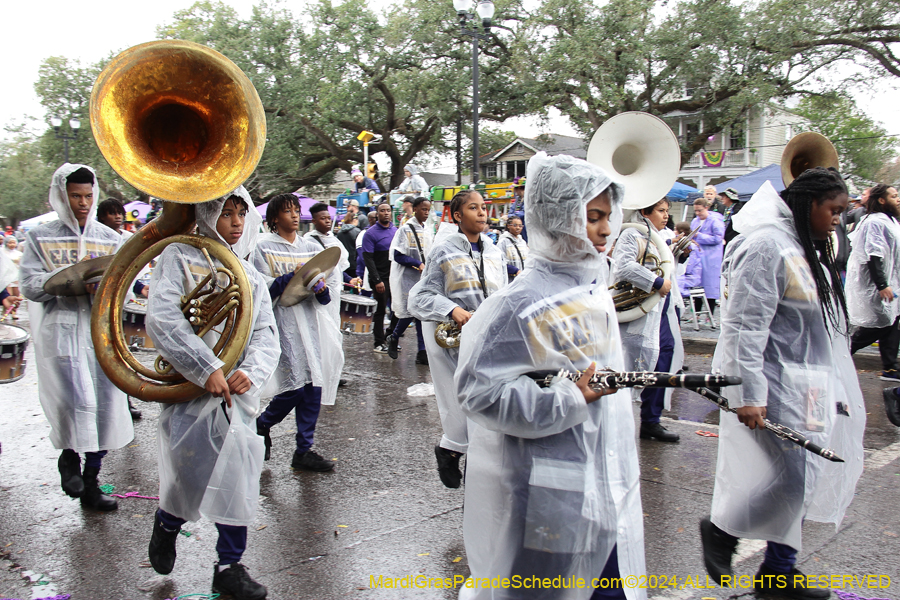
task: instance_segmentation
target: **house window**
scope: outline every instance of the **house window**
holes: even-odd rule
[[[729,148],[734,149],[741,149],[746,147],[745,140],[745,134],[743,126],[735,123],[730,129]]]
[[[482,166],[483,176],[484,179],[495,178],[497,177],[497,163],[491,163]]]
[[[699,122],[689,122],[684,124],[684,133],[685,131],[684,140],[685,144],[689,145],[693,143],[693,142],[700,133],[700,129]]]

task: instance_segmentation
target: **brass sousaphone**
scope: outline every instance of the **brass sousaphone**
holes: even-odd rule
[[[781,172],[784,185],[789,186],[795,178],[808,169],[817,167],[834,168],[839,171],[840,167],[838,154],[835,148],[828,138],[815,132],[805,132],[792,137],[783,151],[781,159]]]
[[[656,116],[642,112],[626,112],[615,116],[604,123],[593,136],[587,154],[587,161],[603,168],[615,182],[624,185],[624,198],[622,207],[626,214],[654,205],[667,194],[676,180],[681,166],[679,145],[676,137],[669,126]],[[623,281],[612,288],[617,314],[617,320],[621,323],[633,321],[647,314],[662,299],[658,293],[642,291]],[[656,248],[659,259],[650,267],[659,276],[670,279],[675,267],[675,260],[669,248],[657,232],[643,224],[626,222],[622,228],[637,228]]]
[[[98,146],[111,167],[135,188],[165,201],[162,214],[123,244],[103,278],[94,301],[91,321],[93,345],[102,369],[117,387],[140,400],[176,403],[199,397],[205,390],[187,380],[159,358],[154,369],[141,365],[126,346],[122,329],[122,313],[126,292],[139,271],[171,243],[190,244],[202,250],[212,266],[214,258],[223,264],[183,300],[183,310],[199,336],[224,323],[215,351],[224,364],[222,370],[228,374],[242,354],[251,333],[252,307],[251,287],[240,261],[229,248],[217,240],[189,234],[195,223],[194,204],[216,199],[234,190],[250,176],[261,157],[266,137],[266,123],[262,104],[252,83],[233,62],[210,48],[188,41],[168,40],[137,45],[116,56],[99,76],[93,88],[90,106],[91,127]]]

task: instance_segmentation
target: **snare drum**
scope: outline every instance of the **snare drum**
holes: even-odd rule
[[[141,350],[153,350],[155,347],[153,341],[147,334],[145,327],[145,320],[147,309],[145,302],[131,300],[125,304],[123,312],[123,331],[125,343],[129,348]]]
[[[0,344],[2,344],[2,351],[0,351],[0,383],[9,383],[17,381],[24,376],[26,364],[25,353],[30,337],[26,330],[16,326],[0,324]]]
[[[377,305],[375,300],[364,296],[349,294],[341,294],[341,330],[346,333],[353,334],[368,334],[372,332],[372,317]]]

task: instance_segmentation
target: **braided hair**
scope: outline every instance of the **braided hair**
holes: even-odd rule
[[[805,171],[799,176],[781,193],[781,197],[792,212],[797,233],[816,285],[819,300],[826,326],[830,324],[835,331],[841,329],[838,309],[843,313],[844,323],[849,321],[844,293],[840,277],[834,262],[835,252],[830,239],[825,240],[820,259],[812,233],[811,224],[811,213],[813,206],[848,193],[846,186],[840,174],[833,168],[816,167]],[[826,277],[823,265],[828,271],[830,278]]]
[[[471,194],[478,193],[477,190],[462,190],[456,193],[452,198],[449,205],[450,215],[453,223],[458,224],[455,217],[455,212],[461,212],[463,206]]]
[[[891,186],[884,184],[878,184],[870,189],[868,198],[865,206],[867,214],[881,212],[887,215],[896,221],[897,217],[894,208],[885,203],[879,203],[879,199],[888,199],[888,191]]]

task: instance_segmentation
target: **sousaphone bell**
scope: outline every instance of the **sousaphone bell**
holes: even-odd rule
[[[155,368],[144,367],[131,353],[123,339],[122,314],[125,295],[139,271],[171,243],[189,244],[202,250],[212,266],[213,257],[223,264],[184,300],[183,312],[193,314],[198,336],[219,325],[222,330],[214,351],[225,364],[221,369],[228,374],[242,354],[251,333],[252,305],[251,286],[239,258],[220,241],[190,234],[196,221],[193,204],[213,200],[233,191],[251,175],[261,157],[266,137],[266,123],[262,104],[252,83],[232,61],[210,48],[187,41],[167,40],[141,44],[118,54],[100,74],[92,90],[90,106],[91,126],[97,145],[113,169],[134,187],[165,202],[161,214],[122,245],[101,281],[92,310],[92,338],[99,363],[112,382],[129,395],[146,401],[183,402],[200,396],[205,390],[187,380],[158,358]]]
[[[614,181],[624,187],[623,209],[627,213],[651,206],[665,197],[676,180],[681,166],[680,149],[677,139],[669,126],[656,116],[642,112],[624,112],[606,121],[593,136],[587,154],[587,161],[604,169]],[[619,323],[633,321],[647,314],[662,299],[658,293],[641,291],[625,281],[611,287]],[[670,279],[674,268],[674,258],[668,246],[654,229],[643,224],[625,222],[621,228],[636,228],[654,245],[660,258],[649,267],[659,276]]]

